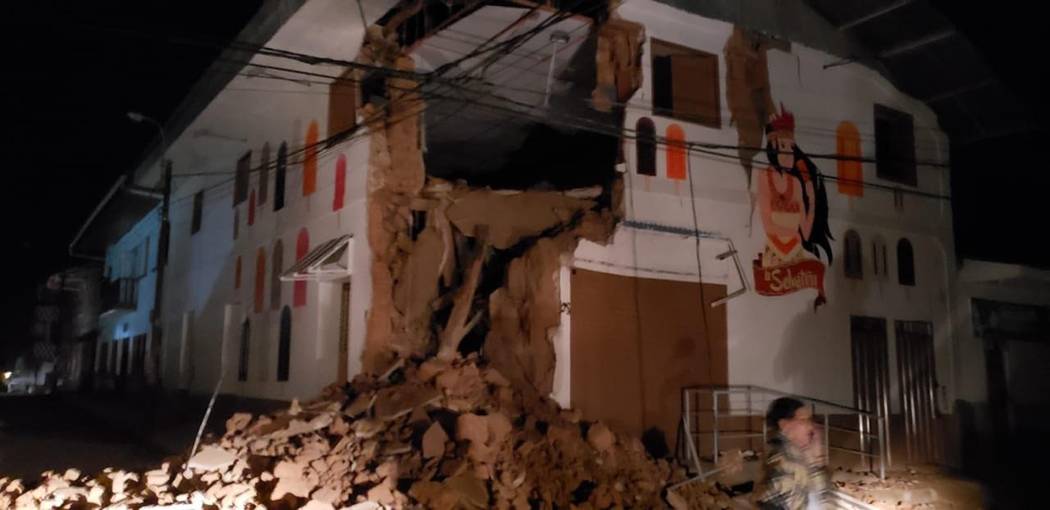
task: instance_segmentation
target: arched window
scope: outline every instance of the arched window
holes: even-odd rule
[[[278,211],[284,207],[285,195],[285,188],[287,168],[287,142],[282,142],[278,148],[275,173],[275,180],[273,204],[274,204],[273,210]]]
[[[248,220],[247,222],[248,226],[252,226],[255,220],[256,204],[256,193],[254,189],[252,189],[249,196],[249,201]]]
[[[266,256],[265,251],[262,247],[258,247],[256,255],[256,267],[254,289],[254,309],[257,314],[264,310],[266,269]]]
[[[235,275],[234,289],[240,289],[241,285],[242,265],[242,260],[240,256],[237,256],[235,263]]]
[[[335,174],[333,206],[333,211],[341,210],[344,206],[345,199],[346,177],[346,168],[347,164],[345,155],[340,154],[336,161]]]
[[[290,308],[286,306],[281,309],[280,324],[277,375],[277,381],[288,381],[290,369],[290,350],[292,321]]]
[[[268,195],[268,183],[270,160],[270,147],[268,142],[265,142],[261,150],[261,157],[259,173],[259,182],[258,187],[259,191],[258,198],[258,205],[260,206],[266,202]]]
[[[302,280],[294,281],[293,294],[293,307],[299,307],[307,305],[307,282]],[[306,228],[302,228],[299,232],[296,244],[296,261],[301,260],[309,252],[309,236]]]
[[[859,159],[862,155],[859,131],[853,123],[845,121],[839,124],[836,131],[837,154],[842,157],[837,162],[838,189],[841,194],[859,197],[863,196],[862,173],[862,163]]]
[[[637,173],[642,175],[656,176],[656,144],[655,127],[653,121],[646,117],[641,117],[636,124],[636,157]]]
[[[667,178],[675,180],[686,180],[686,156],[685,135],[683,130],[677,123],[672,123],[667,127],[666,134],[667,143],[666,150],[666,168]]]
[[[901,285],[914,286],[915,282],[914,255],[912,245],[905,237],[898,242],[897,249],[898,281]]]
[[[845,277],[853,279],[863,279],[863,247],[860,235],[855,230],[848,230],[844,238],[844,253],[845,263],[844,261]]]
[[[250,330],[250,321],[246,318],[242,324],[240,339],[238,363],[238,381],[246,381],[248,372],[249,360]]]
[[[281,306],[282,283],[280,279],[281,273],[283,269],[282,265],[283,261],[283,242],[279,239],[274,243],[271,265],[271,310],[279,310]]]
[[[316,190],[317,168],[317,145],[319,134],[319,129],[316,121],[311,121],[307,129],[304,152],[303,165],[303,175],[302,188],[303,196],[307,196],[313,194]]]

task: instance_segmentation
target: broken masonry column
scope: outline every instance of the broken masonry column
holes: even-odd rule
[[[734,26],[733,32],[724,46],[724,56],[726,64],[726,98],[731,116],[730,122],[736,126],[738,138],[738,153],[740,164],[744,168],[748,185],[750,190],[753,157],[760,152],[764,136],[764,129],[770,115],[775,113],[768,72],[767,55],[768,50],[778,48],[777,42],[768,37],[739,26]]]
[[[642,83],[642,46],[645,40],[645,30],[642,24],[622,19],[612,10],[609,18],[598,31],[596,55],[596,87],[592,94],[592,105],[597,111],[607,112],[618,109],[627,102]]]
[[[370,98],[362,110],[371,135],[368,175],[367,206],[368,221],[367,236],[371,251],[372,303],[367,319],[367,329],[362,362],[365,372],[375,373],[382,370],[394,360],[396,353],[405,354],[420,352],[425,349],[428,339],[425,332],[407,325],[429,319],[429,304],[422,307],[405,305],[403,295],[399,306],[395,306],[395,289],[406,267],[413,267],[405,261],[414,244],[409,240],[412,217],[408,205],[422,190],[425,180],[420,131],[420,119],[424,104],[414,80],[392,75],[386,77],[386,105],[378,105]],[[379,27],[372,27],[367,34],[360,60],[373,65],[411,72],[415,69],[412,59],[401,52],[392,38],[385,37]],[[428,285],[423,282],[413,282],[413,287]],[[436,280],[431,282],[436,296]]]
[[[531,396],[543,398],[552,391],[555,360],[553,337],[562,319],[558,276],[564,256],[572,254],[581,238],[604,244],[609,241],[623,213],[623,180],[610,165],[604,177],[592,187],[565,191],[527,190],[495,190],[461,181],[453,184],[427,175],[420,144],[422,101],[415,80],[387,75],[384,100],[369,100],[362,110],[372,134],[368,181],[368,238],[373,257],[371,267],[373,293],[362,363],[366,373],[381,373],[398,358],[437,356],[447,361],[455,357],[468,333],[473,338],[465,350],[476,349],[516,387]],[[612,16],[599,30],[594,108],[619,111],[640,85],[643,26]],[[414,62],[402,54],[394,41],[377,29],[370,32],[361,59],[377,65],[411,71]]]

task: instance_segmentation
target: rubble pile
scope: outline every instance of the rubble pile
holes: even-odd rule
[[[139,474],[109,469],[91,477],[74,470],[44,473],[39,484],[29,488],[19,480],[0,479],[0,508],[116,508],[306,508],[310,510],[404,508],[466,509],[475,508],[664,508],[663,493],[669,484],[684,480],[684,472],[666,461],[649,458],[639,440],[614,433],[602,423],[583,421],[577,411],[564,410],[548,399],[523,396],[500,373],[473,357],[400,363],[381,376],[360,376],[345,386],[330,386],[321,398],[270,416],[234,415],[226,422],[226,435],[202,447],[191,459],[173,459],[154,470]]]
[[[718,488],[714,483],[704,481],[698,478],[694,478],[669,487],[667,492],[666,499],[672,509],[677,510],[708,509],[727,509],[735,507],[729,495]]]
[[[916,477],[916,473],[912,470],[888,473],[883,481],[873,473],[840,468],[832,474],[833,487],[856,499],[880,509],[913,510],[943,508],[937,493],[925,483]]]

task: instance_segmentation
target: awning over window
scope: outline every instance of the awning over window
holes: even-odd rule
[[[349,278],[351,273],[352,249],[353,238],[349,235],[344,235],[319,244],[280,276],[281,281],[296,281],[313,280],[328,281]]]

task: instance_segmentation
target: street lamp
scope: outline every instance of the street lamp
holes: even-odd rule
[[[165,132],[163,126],[156,120],[139,112],[129,111],[126,114],[131,121],[138,123],[147,123],[151,124],[157,128],[161,141],[161,148],[162,154],[167,148]],[[164,159],[162,155],[162,161]]]
[[[150,315],[150,320],[152,328],[151,349],[151,355],[154,359],[154,377],[159,388],[161,379],[159,354],[152,350],[161,348],[162,336],[162,319],[161,314],[163,299],[164,270],[166,265],[169,237],[169,215],[171,188],[171,161],[165,158],[164,154],[168,147],[164,129],[160,122],[153,118],[138,112],[129,111],[125,114],[132,121],[138,123],[149,123],[156,127],[160,137],[160,157],[163,174],[163,199],[161,205],[161,218],[157,267],[156,271],[154,293],[154,305]]]

